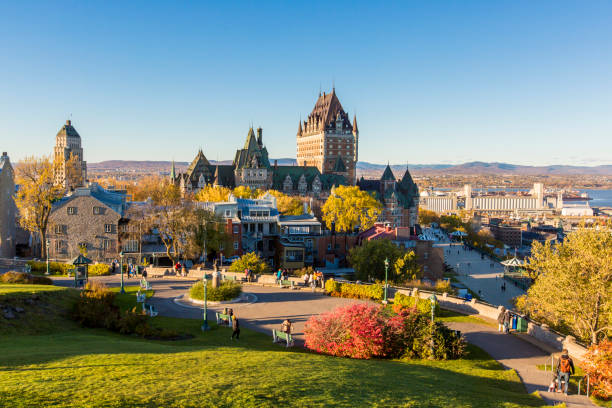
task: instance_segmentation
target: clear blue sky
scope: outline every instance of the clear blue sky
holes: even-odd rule
[[[540,1],[328,2],[249,2],[229,1],[205,2],[48,2],[1,2],[0,7],[0,150],[7,150],[14,161],[30,154],[50,154],[56,132],[70,115],[82,137],[86,160],[93,162],[115,159],[191,161],[200,146],[209,159],[231,159],[244,140],[250,123],[264,128],[264,140],[272,157],[295,157],[295,136],[299,119],[311,111],[320,87],[329,92],[333,83],[345,109],[357,115],[360,131],[360,160],[382,163],[455,163],[475,160],[535,164],[612,164],[612,1]]]

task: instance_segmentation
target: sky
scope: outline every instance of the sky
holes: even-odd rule
[[[359,160],[377,163],[458,163],[480,161],[536,165],[557,164],[586,165],[612,164],[612,2],[608,1],[471,1],[400,2],[344,1],[274,2],[270,1],[164,2],[149,1],[95,2],[0,2],[0,148],[17,161],[28,155],[51,154],[57,132],[69,118],[81,136],[87,162],[110,160],[163,160],[192,161],[200,147],[209,159],[230,160],[243,144],[250,125],[263,127],[264,141],[272,158],[295,157],[298,121],[310,114],[320,90],[329,92],[333,85],[345,110],[356,115],[360,131]]]

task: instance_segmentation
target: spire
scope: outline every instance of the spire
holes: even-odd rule
[[[335,163],[333,172],[338,172],[342,173],[347,171],[344,163],[340,156],[338,156]]]
[[[302,127],[302,122],[300,118],[299,126],[297,134],[298,138],[300,135],[301,137],[303,132]]]
[[[174,181],[176,179],[175,162],[176,161],[172,160],[172,164],[170,176],[171,181]]]
[[[213,186],[217,187],[220,186],[221,186],[220,180],[219,169],[219,165],[217,164],[215,169],[214,178],[214,182]]]
[[[356,114],[354,114],[353,125],[353,133],[357,133],[359,132],[358,129],[356,118]]]
[[[390,167],[389,162],[386,167],[380,180],[383,181],[394,181],[396,180]]]

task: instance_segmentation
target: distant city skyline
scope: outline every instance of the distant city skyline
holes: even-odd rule
[[[359,160],[372,163],[455,164],[476,161],[534,165],[612,165],[612,35],[610,2],[502,2],[373,4],[369,2],[308,2],[308,7],[296,3],[244,2],[197,4],[151,2],[108,2],[96,4],[73,2],[5,3],[0,6],[0,147],[15,162],[29,155],[52,155],[56,134],[68,118],[81,135],[85,161],[92,163],[109,160],[162,160],[191,161],[200,147],[210,160],[231,160],[244,141],[250,125],[263,127],[263,139],[272,158],[295,158],[298,121],[311,112],[319,91],[329,92],[333,86],[350,118],[356,113],[360,131]]]

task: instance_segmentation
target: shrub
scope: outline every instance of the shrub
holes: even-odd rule
[[[612,398],[612,340],[605,339],[596,345],[592,345],[585,356],[582,365],[583,370],[590,376],[590,381],[593,388],[593,395],[598,398],[607,400]]]
[[[365,359],[374,357],[383,358],[397,358],[402,357],[411,358],[454,359],[463,355],[466,341],[455,332],[438,323],[433,324],[414,308],[396,306],[393,311],[380,305],[364,304],[354,304],[336,309],[319,316],[312,316],[307,322],[304,330],[306,347],[317,352],[338,356]]]
[[[305,275],[307,273],[312,275],[315,271],[315,269],[311,266],[307,266],[302,268],[293,270],[294,271],[290,271],[291,276],[297,277],[301,277]]]
[[[88,272],[89,276],[101,276],[110,275],[111,271],[111,269],[109,265],[101,263],[98,264],[88,265]]]
[[[254,252],[250,252],[235,260],[230,266],[229,270],[233,272],[244,272],[245,269],[250,269],[254,274],[259,275],[269,272],[268,264],[255,253]]]
[[[73,266],[68,264],[57,262],[49,262],[49,270],[51,275],[63,275],[67,274],[69,269]],[[42,261],[27,261],[26,264],[30,265],[32,272],[37,272],[44,273],[47,269],[46,262]]]
[[[383,285],[377,284],[368,285],[360,284],[354,284],[339,282],[331,279],[326,281],[325,288],[326,292],[332,296],[361,299],[383,300],[384,290]]]
[[[241,295],[242,288],[239,283],[232,281],[224,281],[216,288],[212,288],[212,282],[208,281],[207,286],[207,300],[212,301],[226,301],[234,299]],[[194,299],[203,300],[204,296],[203,289],[203,285],[201,281],[197,281],[190,289],[190,297]]]
[[[417,296],[410,296],[403,294],[397,291],[393,301],[394,305],[399,305],[404,307],[415,308],[415,306],[419,313],[426,315],[431,315],[431,301],[427,299],[423,299]],[[439,304],[436,302],[434,313],[437,314],[440,312]]]
[[[29,284],[50,285],[54,284],[50,278],[42,276],[34,276],[30,274],[19,272],[14,271],[10,271],[0,275],[0,282],[7,283]]]

